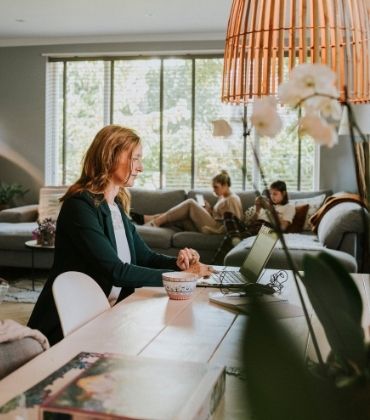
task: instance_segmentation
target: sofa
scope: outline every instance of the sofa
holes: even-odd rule
[[[37,252],[26,247],[24,243],[32,238],[32,230],[37,226],[36,219],[50,216],[50,212],[56,217],[58,210],[58,198],[65,192],[65,187],[44,187],[40,192],[40,204],[0,211],[0,266],[10,266],[44,268],[50,268],[54,256],[52,250],[41,250]],[[356,272],[360,262],[360,252],[359,247],[362,224],[358,222],[360,207],[352,203],[343,203],[330,210],[321,221],[317,236],[309,232],[287,234],[286,238],[298,268],[302,269],[302,258],[304,254],[309,253],[314,255],[321,251],[326,250],[340,259],[351,272]],[[138,232],[153,250],[169,255],[176,255],[182,247],[192,247],[198,250],[202,261],[206,263],[212,263],[215,254],[225,235],[209,235],[198,232],[188,224],[185,231],[183,225],[180,223],[161,227],[144,226],[137,226]],[[212,204],[216,203],[216,198],[211,190],[191,190],[187,192],[183,190],[149,190],[137,188],[131,188],[132,210],[142,214],[155,214],[160,213],[188,198],[195,198],[195,194],[200,193]],[[224,263],[228,265],[240,265],[246,256],[254,238],[252,237],[242,241],[226,255]],[[313,192],[290,192],[290,200],[295,200],[297,206],[303,202],[316,199],[316,207],[312,206],[311,212],[317,209],[324,199],[331,194],[331,191],[317,191]],[[277,268],[287,268],[286,259],[278,243],[266,267]],[[238,192],[245,210],[253,206],[255,198],[255,191],[242,191]]]

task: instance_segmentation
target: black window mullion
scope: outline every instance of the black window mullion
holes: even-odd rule
[[[110,80],[110,113],[109,118],[110,124],[113,124],[114,110],[114,60],[111,60]]]
[[[62,140],[62,182],[64,186],[66,183],[66,176],[67,144],[67,90],[67,63],[65,60],[63,63],[63,117]]]
[[[297,190],[300,191],[301,189],[301,155],[302,151],[301,136],[299,132],[299,127],[298,130],[298,145],[297,168]],[[298,120],[300,120],[302,113],[301,107],[299,107],[298,110]]]
[[[159,79],[160,87],[160,95],[159,99],[160,107],[160,111],[159,116],[160,114],[159,129],[159,139],[160,143],[159,152],[159,159],[160,181],[160,187],[162,190],[163,186],[163,181],[164,177],[163,170],[163,123],[164,91],[163,93],[164,85],[164,61],[162,57],[161,61],[160,70],[160,81]]]
[[[195,70],[196,72],[195,65],[195,58],[193,58],[192,60],[192,64],[191,97],[191,188],[194,189],[195,181]]]

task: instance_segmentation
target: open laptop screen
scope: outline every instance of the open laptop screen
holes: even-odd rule
[[[251,248],[249,253],[245,259],[242,266],[241,265],[240,271],[246,278],[248,282],[257,282],[257,281],[273,250],[277,240],[277,235],[269,228],[263,226],[260,230]]]

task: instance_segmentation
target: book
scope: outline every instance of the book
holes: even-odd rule
[[[45,378],[31,387],[23,393],[19,394],[12,398],[0,407],[0,419],[7,419],[26,418],[30,420],[37,419],[38,417],[39,405],[46,401],[51,396],[55,394],[79,375],[84,370],[93,364],[98,359],[103,357],[109,353],[81,352]]]
[[[253,299],[240,293],[230,293],[224,294],[221,292],[213,292],[209,294],[209,301],[228,308],[237,310],[244,313],[249,314],[253,303]],[[274,295],[263,295],[259,297],[259,303],[268,304],[273,311],[274,316],[277,318],[283,318],[304,316],[302,308],[296,305],[290,304],[288,300],[283,297]]]
[[[130,356],[108,355],[99,359],[62,389],[41,405],[39,418],[45,420],[62,419],[71,419],[75,420],[86,419],[172,419],[184,420],[197,419],[208,419],[216,409],[224,392],[225,384],[225,367],[203,363],[177,361]]]

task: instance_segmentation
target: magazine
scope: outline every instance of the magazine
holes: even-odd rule
[[[62,413],[67,419],[114,419],[118,418],[141,419],[209,419],[216,408],[224,392],[225,384],[225,367],[202,363],[157,359],[133,356],[107,355],[99,359],[64,388],[40,406],[40,419],[58,419]]]

